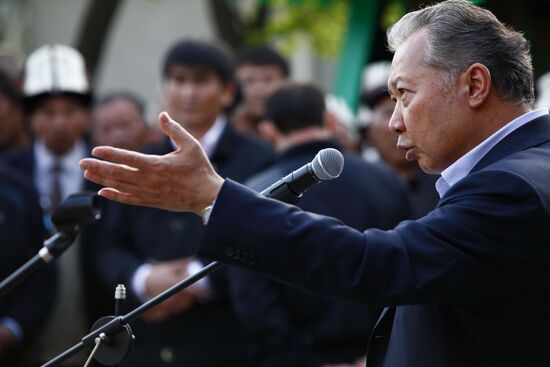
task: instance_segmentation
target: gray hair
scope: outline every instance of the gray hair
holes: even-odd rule
[[[534,85],[529,43],[520,32],[515,31],[501,23],[490,11],[471,4],[464,0],[449,0],[407,14],[387,30],[387,38],[390,51],[394,52],[412,34],[422,29],[428,29],[428,46],[425,62],[430,66],[446,71],[449,83],[454,83],[459,74],[474,63],[481,63],[488,68],[495,91],[501,99],[514,103],[526,103],[532,106],[534,102]]]

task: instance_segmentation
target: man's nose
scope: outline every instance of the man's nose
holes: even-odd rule
[[[181,85],[180,85],[178,89],[178,95],[179,93],[180,97],[187,98],[191,97],[195,94],[196,90],[195,86],[193,84],[189,83],[185,83]]]
[[[51,127],[57,129],[64,129],[66,126],[68,118],[67,114],[62,112],[59,112],[54,114],[51,120]]]
[[[393,133],[401,133],[405,131],[405,125],[403,121],[403,117],[401,113],[401,111],[399,107],[399,103],[397,103],[394,109],[391,117],[388,124],[388,129]]]

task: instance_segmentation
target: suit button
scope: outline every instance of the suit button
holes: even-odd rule
[[[241,253],[240,259],[241,263],[247,263],[248,261],[248,252],[246,250],[242,250]]]
[[[234,253],[234,249],[231,247],[226,247],[225,252],[226,257],[232,257]]]
[[[172,348],[168,347],[165,347],[161,349],[160,354],[160,358],[163,362],[167,363],[171,363],[172,362],[174,358],[174,354]]]

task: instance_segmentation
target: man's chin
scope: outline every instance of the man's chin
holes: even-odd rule
[[[421,170],[426,173],[428,174],[439,175],[444,170],[436,166],[432,163],[434,162],[426,162],[426,160],[421,157],[418,157],[417,160],[418,160],[418,164]]]
[[[70,143],[65,142],[61,144],[59,143],[46,144],[47,147],[49,151],[58,156],[62,156],[64,155],[71,150],[74,145],[74,141],[72,144]]]

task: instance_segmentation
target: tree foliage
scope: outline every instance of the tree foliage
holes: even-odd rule
[[[301,38],[305,37],[309,39],[316,53],[322,56],[335,57],[338,53],[345,33],[349,12],[349,1],[307,0],[300,1],[292,0],[271,0],[266,2],[271,10],[264,27],[247,33],[246,38],[246,44],[253,44],[267,42],[276,42],[283,51],[289,52],[296,48]]]

